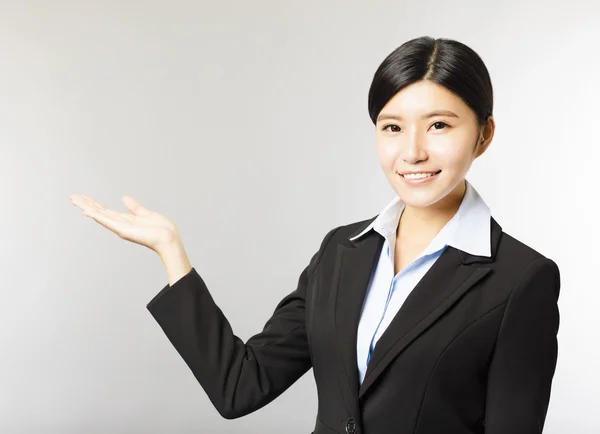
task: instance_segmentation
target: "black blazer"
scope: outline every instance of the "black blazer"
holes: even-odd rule
[[[491,257],[474,256],[449,246],[416,286],[375,346],[363,383],[359,385],[356,357],[357,328],[363,301],[371,273],[383,245],[384,238],[373,231],[354,241],[348,241],[372,222],[374,218],[331,229],[299,277],[297,288],[281,300],[263,330],[245,343],[236,336],[195,268],[171,286],[167,285],[148,303],[147,308],[190,369],[219,413],[229,419],[243,416],[265,406],[288,388],[312,367],[318,394],[318,406],[314,434],[356,433],[373,434],[541,434],[546,416],[557,358],[558,306],[560,275],[556,263],[507,234],[495,220],[491,219]]]

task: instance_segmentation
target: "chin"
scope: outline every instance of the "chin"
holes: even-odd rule
[[[445,187],[430,185],[416,186],[402,185],[400,188],[396,188],[395,191],[405,204],[413,208],[426,208],[438,202],[447,196],[448,192],[452,190],[451,186],[443,186]]]
[[[410,198],[404,201],[406,204],[408,206],[415,209],[424,209],[429,207],[433,205],[443,198],[437,196],[433,198],[429,197],[427,198]]]

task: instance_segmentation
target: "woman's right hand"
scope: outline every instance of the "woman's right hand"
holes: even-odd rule
[[[73,204],[83,210],[83,215],[90,217],[125,240],[145,246],[160,254],[161,248],[171,245],[180,239],[176,225],[167,217],[145,208],[138,202],[130,196],[125,196],[121,199],[131,214],[123,213],[108,209],[86,195],[74,194],[70,196]]]

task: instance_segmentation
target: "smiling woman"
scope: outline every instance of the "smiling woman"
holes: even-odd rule
[[[126,196],[123,201],[133,216],[109,210],[85,195],[73,195],[74,205],[122,238],[148,247],[160,254],[170,279],[146,306],[222,416],[229,419],[245,416],[272,402],[312,367],[317,385],[318,407],[313,434],[508,434],[539,434],[543,430],[558,351],[560,272],[555,262],[504,232],[477,191],[465,178],[472,164],[490,145],[494,132],[492,85],[488,72],[479,55],[459,41],[422,37],[406,42],[390,54],[375,72],[368,99],[369,114],[374,124],[376,149],[383,172],[397,195],[376,216],[330,229],[300,274],[295,289],[282,298],[262,330],[244,342],[235,333],[194,266],[189,263],[175,223]]]
[[[480,56],[467,46],[456,41],[426,38],[413,39],[399,47],[386,57],[375,73],[368,97],[368,112],[376,128],[376,141],[378,157],[385,176],[406,205],[403,218],[404,222],[427,219],[437,215],[442,217],[437,227],[455,213],[466,190],[465,177],[474,159],[482,155],[491,143],[495,127],[493,116],[493,90],[488,72]]]

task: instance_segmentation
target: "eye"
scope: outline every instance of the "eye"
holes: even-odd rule
[[[437,126],[441,125],[448,126],[450,126],[444,122],[440,121],[436,122],[431,126],[439,125]],[[435,128],[437,130],[442,129],[444,128]]]
[[[389,124],[385,126],[381,129],[385,132],[388,127],[395,127],[399,129],[399,127],[397,125],[393,124]],[[391,131],[394,132],[398,132],[398,130],[394,130],[396,131]]]

